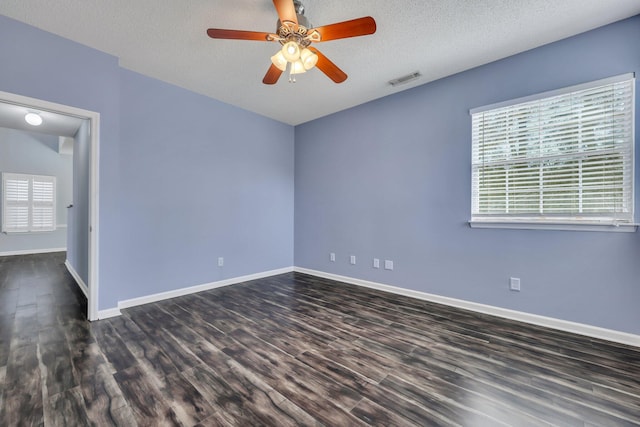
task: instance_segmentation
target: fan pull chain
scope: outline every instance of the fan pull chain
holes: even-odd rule
[[[289,83],[296,83],[295,73],[293,73],[293,63],[288,63],[287,65],[289,68],[289,80],[288,78]]]

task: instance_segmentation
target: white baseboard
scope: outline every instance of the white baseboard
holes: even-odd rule
[[[32,249],[12,251],[0,252],[0,256],[8,256],[25,255],[40,254],[47,253],[62,252],[66,252],[67,248],[59,248],[37,249]]]
[[[119,316],[121,315],[119,308],[110,308],[112,309],[100,310],[98,312],[98,319],[96,320],[101,320]]]
[[[102,312],[109,317],[120,315],[120,310],[132,307],[168,299],[195,293],[222,287],[286,273],[294,271],[294,267],[287,267],[285,268],[257,273],[223,280],[194,286],[174,290],[145,296],[121,301],[118,302],[118,307],[99,311],[99,318],[103,319]]]
[[[99,311],[98,318],[104,319],[121,315],[120,310],[146,304],[195,293],[286,273],[293,271],[387,292],[477,312],[563,331],[633,346],[640,347],[640,335],[632,334],[564,320],[477,303],[408,289],[380,283],[368,281],[300,267],[289,267],[263,272],[179,289],[126,300],[119,301],[117,307]]]
[[[542,326],[595,338],[611,341],[628,345],[640,347],[640,335],[632,334],[574,322],[517,311],[478,303],[436,295],[379,283],[298,267],[294,267],[294,271],[302,273],[355,285],[419,299],[468,310],[532,324]]]
[[[74,279],[83,293],[88,299],[88,287],[80,276],[68,260],[65,260],[65,265],[67,269]]]

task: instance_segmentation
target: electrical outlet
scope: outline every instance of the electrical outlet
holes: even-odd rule
[[[335,253],[330,253],[330,260],[331,262],[335,262],[336,261],[336,257]]]
[[[374,258],[373,261],[373,268],[380,268],[380,260],[376,258]]]
[[[384,264],[384,268],[387,270],[393,270],[394,268],[394,264],[392,260],[385,260]]]
[[[224,258],[222,257],[218,257],[218,267],[223,267],[224,265]]]
[[[515,291],[520,291],[521,289],[521,285],[520,278],[516,278],[512,277],[510,279],[510,290]]]
[[[355,255],[351,255],[350,258],[350,264],[355,265],[356,263],[356,257]]]

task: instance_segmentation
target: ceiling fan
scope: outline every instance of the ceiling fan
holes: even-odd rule
[[[347,78],[347,74],[338,67],[319,51],[309,45],[313,43],[373,34],[376,30],[376,21],[371,17],[365,17],[319,27],[311,28],[308,20],[304,15],[304,7],[299,0],[273,0],[279,18],[276,33],[209,28],[207,32],[208,36],[215,39],[226,39],[260,41],[277,41],[283,46],[271,59],[272,63],[263,80],[263,84],[275,84],[283,72],[289,69],[289,82],[295,82],[295,75],[306,72],[316,66],[332,80],[336,83],[343,83]]]

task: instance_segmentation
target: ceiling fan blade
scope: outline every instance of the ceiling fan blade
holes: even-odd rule
[[[376,22],[371,16],[365,17],[324,26],[315,28],[311,32],[315,31],[319,33],[321,37],[320,41],[327,41],[352,37],[367,35],[375,33],[376,29]]]
[[[309,47],[310,50],[315,53],[318,57],[318,61],[316,67],[318,68],[332,80],[336,83],[341,83],[345,81],[348,77],[346,73],[345,73],[331,61],[314,47]]]
[[[292,0],[273,0],[273,3],[276,9],[281,23],[290,22],[294,23],[297,27],[298,22],[294,4]]]
[[[272,64],[263,79],[263,83],[266,84],[272,85],[276,83],[280,77],[283,72],[283,71],[278,68],[274,65]]]
[[[258,41],[271,41],[270,36],[272,35],[269,33],[263,32],[245,31],[239,30],[219,29],[211,28],[207,30],[208,36],[212,38],[219,39],[249,40]]]

